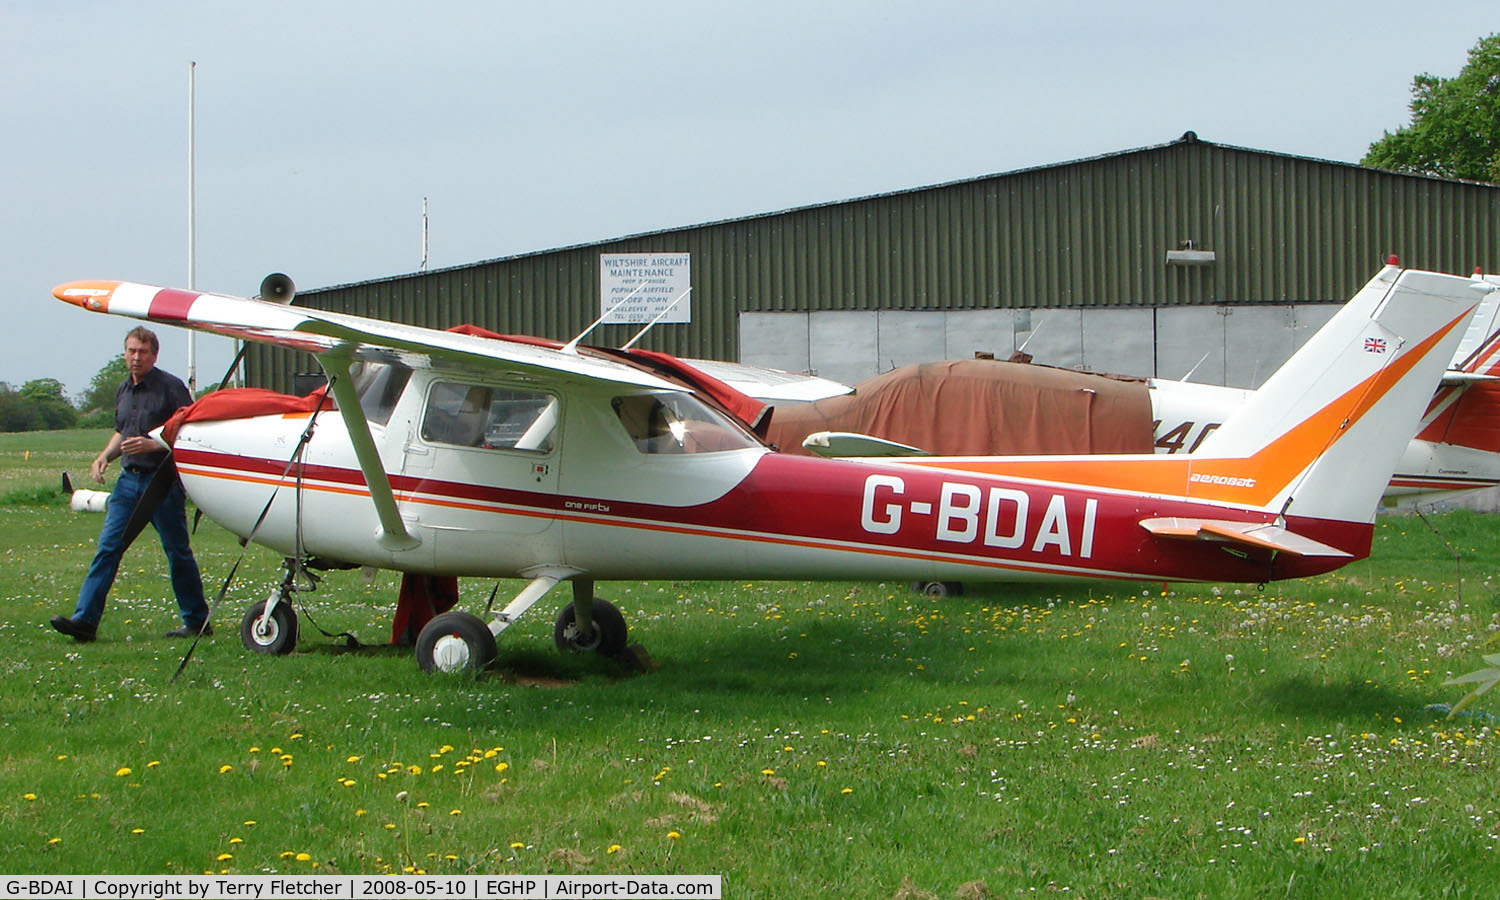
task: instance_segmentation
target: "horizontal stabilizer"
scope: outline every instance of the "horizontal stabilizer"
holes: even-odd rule
[[[1176,517],[1143,519],[1140,523],[1150,534],[1170,539],[1213,541],[1236,544],[1263,550],[1277,551],[1298,556],[1352,558],[1352,554],[1292,532],[1283,527],[1270,523],[1257,523]]]
[[[808,435],[802,442],[803,448],[819,456],[828,458],[930,456],[929,451],[863,434],[823,431]]]
[[[1465,386],[1470,384],[1500,380],[1500,376],[1488,374],[1466,372],[1455,370],[1448,370],[1442,377],[1441,384],[1445,386]]]

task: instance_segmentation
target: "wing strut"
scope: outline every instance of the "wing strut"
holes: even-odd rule
[[[357,395],[354,390],[347,357],[331,354],[322,354],[317,357],[330,376],[330,385],[375,507],[380,526],[375,540],[387,550],[404,550],[414,548],[421,543],[420,538],[410,532],[400,515],[388,475],[384,469]]]

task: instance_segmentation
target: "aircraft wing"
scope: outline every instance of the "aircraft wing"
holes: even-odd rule
[[[1254,523],[1179,517],[1146,518],[1139,523],[1148,532],[1162,538],[1193,541],[1211,541],[1234,544],[1255,549],[1274,551],[1300,556],[1327,557],[1353,557],[1349,553],[1292,532],[1284,527],[1270,523]]]
[[[56,298],[88,310],[179,326],[313,353],[376,360],[416,356],[436,364],[479,366],[489,371],[509,371],[539,375],[563,382],[608,382],[653,389],[675,389],[674,385],[649,373],[621,363],[513,341],[479,337],[344,314],[293,307],[267,301],[113,281],[82,281],[59,285],[53,292]]]
[[[768,403],[807,402],[853,393],[855,389],[851,386],[817,376],[797,373],[755,365],[698,359],[684,359],[684,361],[751,397]]]

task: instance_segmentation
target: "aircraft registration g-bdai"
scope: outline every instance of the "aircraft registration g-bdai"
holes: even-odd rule
[[[765,409],[758,403],[659,354],[446,332],[268,302],[118,282],[76,282],[56,287],[55,296],[78,307],[309,351],[325,369],[336,411],[319,420],[324,400],[269,413],[201,409],[165,437],[187,491],[201,511],[230,531],[282,553],[435,576],[523,577],[529,582],[491,621],[455,610],[431,618],[416,640],[417,661],[426,670],[482,669],[496,657],[496,637],[559,582],[572,582],[572,600],[557,616],[558,646],[617,653],[627,641],[620,611],[593,593],[597,582],[617,579],[874,579],[983,581],[1097,580],[1264,582],[1323,573],[1368,555],[1377,501],[1480,296],[1469,279],[1387,266],[1191,454],[829,459],[773,452],[756,434]],[[296,640],[297,618],[280,587],[245,613],[240,634],[251,649],[285,653]]]

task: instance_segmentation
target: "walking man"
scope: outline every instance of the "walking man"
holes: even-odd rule
[[[155,366],[160,345],[156,334],[141,326],[126,334],[123,353],[129,375],[117,390],[115,432],[90,465],[94,480],[104,484],[106,469],[115,458],[121,459],[121,470],[106,506],[106,515],[93,560],[79,592],[73,616],[53,616],[51,626],[80,642],[94,641],[107,597],[125,549],[124,532],[139,499],[160,467],[173,465],[166,451],[147,434],[164,423],[178,409],[193,402],[183,381]],[[171,580],[183,625],[167,634],[170,638],[212,634],[199,569],[191,549],[186,520],[184,491],[174,469],[169,490],[152,519],[168,561]]]

